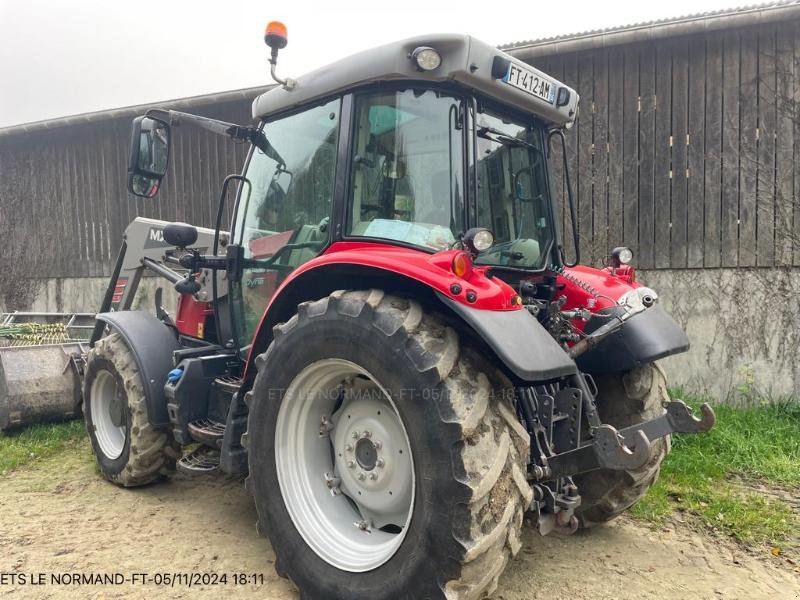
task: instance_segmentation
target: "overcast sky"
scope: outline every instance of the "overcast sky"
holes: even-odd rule
[[[465,32],[494,45],[726,8],[739,4],[738,0],[672,0],[668,2],[638,2],[538,0],[522,2],[425,1],[406,0],[402,2],[337,0],[307,2],[300,0],[231,0],[213,2],[206,0],[0,0],[0,127],[78,113],[266,84],[269,80],[266,64],[268,50],[262,41],[266,21],[281,20],[288,26],[290,43],[280,56],[279,73],[294,77],[353,52],[413,35],[435,32]]]

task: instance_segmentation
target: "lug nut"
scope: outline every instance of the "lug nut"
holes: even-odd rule
[[[353,446],[349,443],[345,445],[345,449],[346,451],[351,452],[353,451]]]
[[[352,432],[351,437],[354,439],[358,439],[359,437],[359,432],[356,430]]]
[[[355,461],[351,460],[350,460],[348,461],[347,462],[347,466],[352,469],[355,468]]]
[[[385,466],[385,462],[383,458],[378,458],[376,462],[376,466],[381,467],[381,468]]]
[[[371,436],[371,432],[367,430],[365,430],[361,435],[362,438],[370,438]]]
[[[377,480],[378,476],[377,473],[374,472],[370,474],[370,479],[373,481]]]
[[[326,415],[323,415],[320,420],[319,435],[321,438],[328,434],[334,429],[334,425]]]
[[[382,442],[380,441],[374,441],[375,448],[379,450],[382,449]]]
[[[363,531],[367,531],[369,528],[369,524],[366,520],[362,520],[355,523],[355,524],[357,528]]]
[[[358,479],[362,481],[366,479],[366,475],[362,472],[358,474]]]
[[[324,475],[326,481],[326,485],[334,496],[341,494],[341,490],[338,488],[341,482],[340,478],[334,477],[331,473],[327,472]]]

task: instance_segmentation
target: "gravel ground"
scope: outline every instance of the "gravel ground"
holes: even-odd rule
[[[291,600],[300,597],[293,585],[273,572],[274,555],[267,541],[255,535],[255,508],[240,479],[218,475],[193,478],[177,474],[171,480],[136,490],[123,490],[101,480],[84,443],[58,456],[0,478],[0,564],[0,594],[15,598],[137,598],[252,597]],[[767,549],[745,550],[725,540],[701,534],[680,523],[658,532],[624,517],[607,526],[568,537],[540,537],[529,527],[523,533],[523,549],[507,568],[494,598],[509,600],[564,597],[572,600],[666,598],[800,598],[800,568],[784,557],[772,557]],[[53,585],[51,576],[61,574],[118,573],[130,580],[134,574],[205,573],[229,576],[226,584],[187,587],[184,581],[173,587],[127,582],[117,585]],[[10,584],[9,573],[39,576],[43,572],[46,585]],[[248,574],[248,582],[238,585],[233,582],[233,573]]]

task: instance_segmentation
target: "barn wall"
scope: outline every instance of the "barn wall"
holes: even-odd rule
[[[34,253],[23,258],[40,277],[94,277],[110,274],[126,226],[137,216],[184,221],[201,226],[213,226],[222,181],[227,174],[241,173],[248,147],[191,126],[174,128],[170,164],[159,195],[154,199],[137,198],[126,191],[126,175],[129,152],[131,121],[136,112],[124,111],[122,115],[13,135],[0,135],[0,227],[13,220],[9,212],[23,211],[26,215],[24,230],[2,231],[5,243],[27,244]],[[184,104],[180,109],[237,123],[251,123],[250,108],[254,92],[239,99],[208,104],[206,100],[196,107]]]
[[[580,95],[580,118],[568,137],[568,157],[578,212],[582,254],[587,262],[598,263],[614,245],[627,245],[635,250],[639,267],[647,269],[669,269],[800,265],[800,19],[722,30],[533,58],[527,61],[576,89]],[[566,200],[561,156],[557,147],[553,164],[559,198]],[[568,213],[562,215],[564,229],[571,235]]]

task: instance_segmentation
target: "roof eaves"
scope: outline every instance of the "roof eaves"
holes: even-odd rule
[[[251,100],[273,86],[260,86],[254,87],[222,92],[168,100],[79,114],[27,123],[0,128],[0,137],[4,137],[72,126],[94,123],[102,121],[139,115],[152,108],[165,107],[174,110],[186,110],[202,106],[239,100]]]
[[[505,44],[498,47],[503,50],[522,59],[587,50],[635,42],[645,41],[735,27],[754,25],[782,20],[800,19],[800,0],[783,0],[765,4],[751,5],[672,18],[595,30],[572,34]]]

